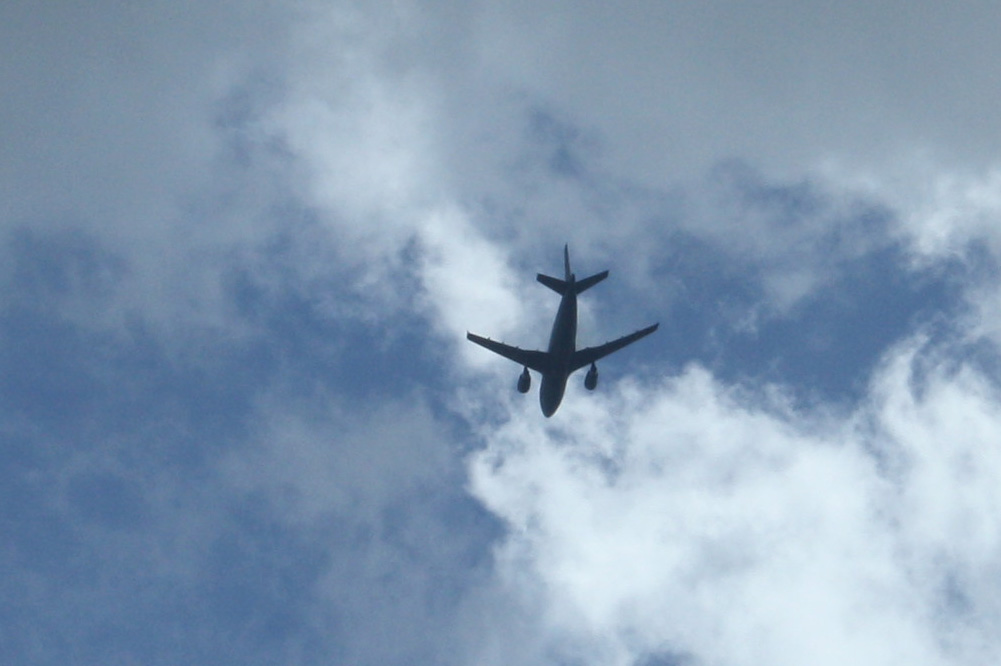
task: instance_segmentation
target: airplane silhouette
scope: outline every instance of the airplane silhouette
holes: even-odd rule
[[[598,372],[594,362],[654,332],[659,327],[657,323],[628,335],[595,347],[576,350],[577,318],[577,295],[605,279],[609,275],[607,270],[578,281],[570,269],[568,245],[564,247],[565,276],[563,280],[542,274],[536,275],[539,282],[563,296],[553,325],[547,352],[525,350],[467,332],[467,339],[523,366],[524,370],[519,377],[516,387],[520,393],[527,393],[531,384],[529,369],[541,372],[540,403],[543,414],[548,418],[553,415],[561,403],[569,376],[578,369],[591,365],[584,379],[585,388],[592,390],[597,386]]]

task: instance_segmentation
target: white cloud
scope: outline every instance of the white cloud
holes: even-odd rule
[[[1001,567],[996,521],[1001,473],[996,389],[969,367],[955,374],[938,365],[930,367],[924,387],[916,387],[909,373],[919,358],[906,346],[893,354],[874,384],[871,401],[852,417],[794,413],[781,400],[726,388],[698,367],[652,386],[620,385],[610,397],[579,397],[587,405],[544,428],[526,427],[519,418],[486,435],[488,449],[471,460],[472,491],[509,524],[510,533],[498,553],[500,570],[518,596],[526,585],[542,598],[537,616],[553,649],[575,654],[584,663],[631,663],[643,655],[667,652],[692,655],[698,663],[758,664],[851,663],[977,664],[993,649],[1001,617],[991,576]]]
[[[976,169],[966,167],[950,168],[925,154],[902,164],[880,170],[853,171],[844,165],[828,164],[823,170],[823,179],[835,189],[886,207],[891,214],[891,234],[903,243],[915,268],[928,271],[953,272],[967,310],[955,327],[970,341],[987,338],[996,342],[1001,339],[1001,302],[998,298],[999,281],[997,267],[1001,261],[1001,172],[997,166]]]

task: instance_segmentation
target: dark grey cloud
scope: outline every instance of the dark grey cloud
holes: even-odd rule
[[[705,170],[722,156],[758,159],[765,167],[789,173],[814,160],[836,157],[883,165],[918,148],[939,152],[946,158],[990,165],[994,152],[978,139],[990,134],[990,120],[980,112],[997,104],[989,82],[996,68],[995,48],[985,27],[996,17],[995,8],[982,4],[947,9],[930,2],[909,3],[906,8],[852,2],[821,8],[786,2],[750,7],[713,3],[695,5],[635,2],[581,13],[568,3],[549,3],[544,9],[529,5],[487,10],[490,20],[481,23],[481,58],[511,85],[522,85],[534,94],[573,109],[610,134],[616,171],[635,174],[646,184],[662,182],[665,175]]]

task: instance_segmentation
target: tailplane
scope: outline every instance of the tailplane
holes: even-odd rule
[[[537,281],[543,284],[553,290],[562,295],[566,293],[568,283],[561,279],[539,273],[537,276]]]
[[[580,294],[581,293],[608,277],[609,272],[606,270],[576,282],[576,293]]]
[[[574,285],[574,290],[577,295],[605,279],[609,275],[607,270],[588,277],[580,281],[576,281],[575,277],[570,268],[568,245],[564,246],[565,280],[542,274],[537,274],[537,280],[554,291],[562,295],[566,294],[568,285]]]

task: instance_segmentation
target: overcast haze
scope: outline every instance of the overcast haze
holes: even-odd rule
[[[629,2],[613,4],[556,2],[32,2],[8,0],[0,9],[0,656],[4,664],[334,664],[710,666],[983,666],[1001,656],[1001,128],[998,124],[1001,8],[990,2]],[[515,392],[519,367],[464,340],[467,329],[524,347],[544,347],[559,298],[534,281],[535,272],[560,274],[564,242],[579,276],[610,268],[610,279],[581,297],[579,344],[591,346],[659,320],[658,333],[604,360],[596,392],[574,375],[559,413],[543,419],[536,395]]]

